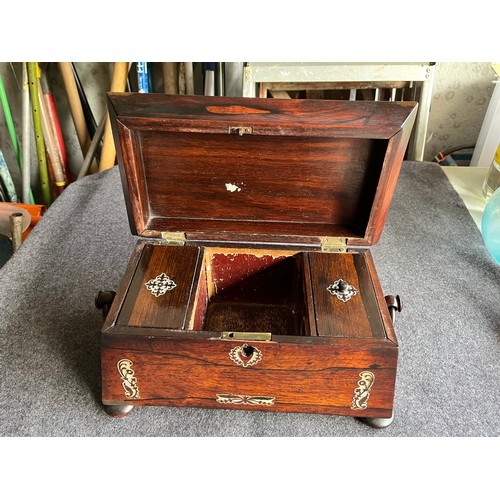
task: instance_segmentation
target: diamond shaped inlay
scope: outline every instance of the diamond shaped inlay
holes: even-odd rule
[[[146,288],[155,296],[158,297],[165,294],[166,292],[171,290],[177,286],[175,282],[165,273],[161,273],[161,274],[145,283]]]
[[[346,281],[342,279],[338,279],[327,287],[328,292],[337,297],[340,301],[346,302],[350,299],[357,294],[357,289]]]

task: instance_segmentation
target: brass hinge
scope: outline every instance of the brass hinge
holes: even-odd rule
[[[321,237],[321,251],[329,253],[347,253],[347,238],[341,237]]]
[[[253,133],[253,131],[252,127],[248,126],[229,126],[228,130],[229,134],[237,134],[241,136],[245,134],[249,135]]]
[[[162,240],[164,240],[165,244],[170,245],[180,246],[184,246],[186,242],[185,232],[162,232],[161,234]]]
[[[222,332],[220,338],[223,339],[241,340],[250,341],[270,341],[272,338],[272,334],[269,332]]]

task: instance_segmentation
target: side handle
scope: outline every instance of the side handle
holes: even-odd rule
[[[117,293],[113,291],[106,290],[104,291],[99,291],[95,298],[95,304],[96,308],[102,310],[103,319],[105,320],[116,294]]]
[[[396,312],[401,312],[403,309],[403,302],[399,295],[387,295],[386,297],[385,295],[385,300],[388,307],[392,322],[395,323],[395,320]]]

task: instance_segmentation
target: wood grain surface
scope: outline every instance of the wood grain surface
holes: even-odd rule
[[[254,255],[247,248],[233,254],[230,249],[199,249],[195,247],[169,247],[164,245],[141,243],[136,249],[125,278],[128,284],[121,286],[110,313],[116,315],[119,310],[117,304],[122,304],[119,321],[107,320],[112,326],[103,332],[101,340],[102,396],[104,404],[160,405],[269,411],[303,412],[372,417],[390,417],[392,410],[398,354],[397,344],[383,336],[379,338],[370,328],[376,320],[378,301],[370,280],[377,282],[369,252],[345,254],[300,253],[269,256],[264,249]],[[340,308],[332,313],[318,296],[338,272],[362,290],[361,298],[350,311]],[[158,303],[151,294],[142,297],[144,281],[165,269],[173,276],[191,276],[180,297],[163,295]],[[226,330],[246,331],[273,331],[272,341],[245,341],[223,340],[218,332]],[[366,409],[353,409],[353,400],[362,376],[367,370],[375,378]],[[132,368],[138,393],[132,397],[125,396],[127,383],[118,367],[124,362]],[[234,349],[247,349],[252,354],[258,350],[258,361],[249,367],[237,364],[233,355]],[[270,279],[271,298],[259,277],[262,273]],[[316,315],[316,320],[308,318],[312,311],[323,311],[326,316]],[[215,276],[218,286],[206,283]],[[201,331],[189,330],[190,326],[205,329]],[[333,321],[333,329],[327,330],[329,321]]]
[[[397,173],[403,157],[416,107],[407,103],[358,102],[220,98],[142,94],[119,95],[109,94],[110,107],[115,137],[120,152],[118,156],[131,223],[139,234],[152,237],[163,231],[183,231],[187,233],[228,232],[250,235],[327,236],[344,236],[369,243],[380,235],[394,186],[393,176]],[[240,130],[250,131],[240,136]]]
[[[372,180],[380,174],[383,156],[385,148],[369,140],[334,139],[244,136],[213,134],[152,133],[146,131],[141,135],[142,171],[152,212],[168,219],[201,220],[282,222],[286,223],[344,225],[357,227],[366,224],[377,185]],[[368,170],[366,165],[371,158],[372,168]]]
[[[309,253],[311,272],[312,290],[318,336],[347,337],[373,337],[371,325],[367,315],[363,295],[374,292],[361,286],[357,270],[354,264],[354,254]],[[326,290],[339,279],[345,280],[358,291],[350,300],[344,302]]]
[[[163,231],[183,231],[188,245],[176,247],[147,243],[137,247],[101,333],[102,397],[106,404],[197,406],[209,408],[307,412],[370,417],[388,417],[392,415],[398,347],[370,251],[350,247],[376,243],[381,235],[416,112],[416,104],[408,103],[279,99],[249,99],[151,94],[109,94],[109,107],[131,229],[142,236],[157,237]],[[271,342],[223,340],[221,331],[272,331]],[[346,237],[349,253],[339,254],[317,252],[321,235]],[[178,286],[156,298],[143,285],[164,271]],[[327,291],[327,286],[343,278],[359,291],[350,301],[342,302]],[[365,410],[353,408],[353,399],[366,371],[374,379]],[[125,396],[123,373],[117,369],[121,360],[132,367],[139,391],[135,398]],[[242,349],[255,362],[248,366],[241,363]]]
[[[118,325],[138,326],[146,328],[183,328],[185,324],[187,311],[193,287],[193,278],[197,268],[198,258],[200,250],[196,247],[178,247],[162,245],[150,245],[145,247],[133,278],[126,298],[117,321]],[[176,283],[176,287],[160,296],[153,295],[146,285],[149,281],[154,279],[163,273]]]
[[[108,341],[103,349],[102,365],[103,375],[103,401],[108,404],[125,401],[129,404],[142,405],[194,406],[275,411],[302,411],[360,416],[389,415],[393,404],[396,361],[397,351],[391,345],[381,345],[377,348],[341,349],[330,346],[305,346],[267,342],[252,342],[251,346],[260,350],[262,359],[253,366],[245,367],[236,365],[229,353],[236,347],[243,347],[244,342],[215,340],[207,341],[141,338],[134,341],[134,348],[123,347],[119,336]],[[375,379],[366,410],[351,410],[354,391],[358,386],[361,372],[368,370],[375,374]],[[125,398],[121,379],[116,367],[121,358],[132,361],[140,397],[132,399]],[[228,394],[244,396],[259,396],[275,398],[271,406],[227,404],[217,403],[217,394]]]
[[[388,139],[398,132],[416,108],[416,103],[408,102],[356,101],[320,100],[306,99],[276,100],[252,98],[193,96],[167,96],[160,94],[117,93],[109,92],[108,98],[115,114],[131,123],[133,118],[137,124],[142,123],[152,129],[165,129],[171,124],[170,120],[182,120],[182,125],[194,129],[198,126],[208,131],[217,129],[227,131],[227,123],[239,125],[248,123],[256,128],[255,133],[271,135],[285,134],[315,136],[329,134],[339,136],[383,138]]]

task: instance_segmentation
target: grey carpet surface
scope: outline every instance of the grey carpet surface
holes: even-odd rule
[[[403,312],[397,316],[396,329],[400,347],[395,404],[395,421],[387,429],[375,430],[350,417],[225,410],[137,407],[124,419],[112,419],[103,411],[100,401],[99,331],[102,325],[101,313],[94,308],[94,296],[99,289],[116,289],[127,264],[136,240],[130,233],[117,167],[88,177],[71,185],[49,210],[21,248],[0,271],[0,435],[5,436],[432,436],[496,436],[500,435],[500,270],[488,253],[479,232],[467,210],[437,164],[406,162],[403,166],[382,239],[372,250],[384,292],[400,294],[406,304]]]

